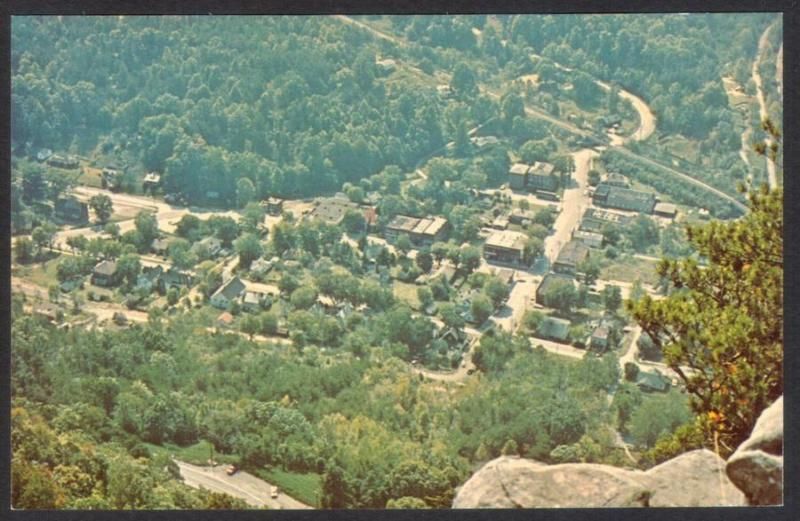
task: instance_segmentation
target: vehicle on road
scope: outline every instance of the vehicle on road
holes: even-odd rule
[[[231,465],[227,467],[226,471],[225,471],[228,476],[234,475],[238,470],[238,469],[235,465]]]
[[[270,495],[273,499],[278,497],[279,495],[279,488],[276,486],[272,486],[270,490]]]

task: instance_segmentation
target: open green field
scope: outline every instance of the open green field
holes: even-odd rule
[[[256,471],[256,474],[263,479],[277,486],[288,495],[306,504],[318,507],[320,498],[322,494],[322,476],[316,473],[296,473],[276,468],[264,468]]]
[[[601,279],[622,281],[631,283],[639,280],[643,283],[650,284],[654,284],[658,282],[659,278],[656,271],[656,263],[648,260],[632,257],[627,259],[623,259],[602,269],[600,276]]]
[[[396,298],[408,304],[413,309],[418,310],[420,306],[420,302],[417,296],[417,285],[398,281],[395,281],[393,287],[393,292]]]
[[[211,450],[211,442],[202,440],[193,445],[182,447],[168,443],[162,445],[158,445],[147,443],[143,443],[150,451],[152,455],[163,454],[169,454],[182,461],[196,465],[207,465],[212,453]],[[214,460],[223,464],[230,464],[238,461],[238,456],[221,454],[215,452],[213,455]]]

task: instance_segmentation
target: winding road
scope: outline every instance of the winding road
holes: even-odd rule
[[[762,80],[758,69],[761,61],[767,50],[769,33],[776,24],[772,24],[766,28],[759,40],[757,54],[752,67],[752,77],[755,84],[760,113],[760,118],[762,122],[769,118],[768,108]],[[765,157],[768,177],[768,184],[770,189],[777,189],[778,183],[775,163],[767,154]],[[764,140],[768,151],[773,142],[771,136],[767,135]],[[782,59],[778,60],[779,67],[781,67]]]
[[[195,465],[177,460],[173,460],[178,466],[185,484],[197,489],[203,489],[226,494],[243,500],[249,505],[260,508],[277,509],[312,509],[312,507],[294,499],[281,491],[277,498],[272,498],[270,492],[273,485],[247,472],[241,471],[229,476],[226,472],[226,466],[219,465],[212,467]]]
[[[684,173],[678,171],[671,167],[638,154],[623,146],[617,146],[618,150],[628,158],[640,161],[693,184],[729,202],[743,212],[747,211],[746,205],[729,195]],[[649,108],[644,101],[632,94],[620,88],[620,96],[630,101],[639,112],[640,118],[640,128],[627,139],[640,141],[647,138],[655,128],[655,118]],[[525,105],[525,114],[546,121],[571,133],[586,137],[597,137],[594,133],[581,129],[570,123],[555,117],[541,110]],[[402,39],[378,30],[365,23],[344,15],[335,15],[335,18],[343,22],[360,27],[369,32],[376,37],[403,47],[409,47],[408,43]],[[500,99],[501,94],[481,85],[480,91],[495,99]],[[559,67],[568,71],[572,69],[561,66]]]

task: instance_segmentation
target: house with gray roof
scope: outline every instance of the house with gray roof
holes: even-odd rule
[[[246,287],[239,277],[234,277],[218,288],[216,292],[211,296],[210,301],[211,305],[219,309],[227,309],[232,302],[240,297],[245,290]]]

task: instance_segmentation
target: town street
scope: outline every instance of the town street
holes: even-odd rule
[[[578,224],[585,209],[591,205],[591,197],[585,193],[588,185],[588,173],[591,168],[593,158],[598,156],[597,152],[591,149],[583,149],[572,154],[575,162],[574,182],[570,188],[565,189],[561,205],[562,209],[553,226],[554,232],[545,239],[545,256],[551,264],[555,261],[562,246],[571,240],[571,234]]]
[[[204,489],[219,493],[224,493],[242,499],[248,504],[255,507],[273,509],[311,509],[312,507],[300,502],[280,491],[277,498],[270,497],[270,491],[273,485],[244,471],[240,471],[230,476],[226,473],[226,466],[220,465],[212,467],[206,467],[189,464],[175,459],[185,484],[198,489]]]

